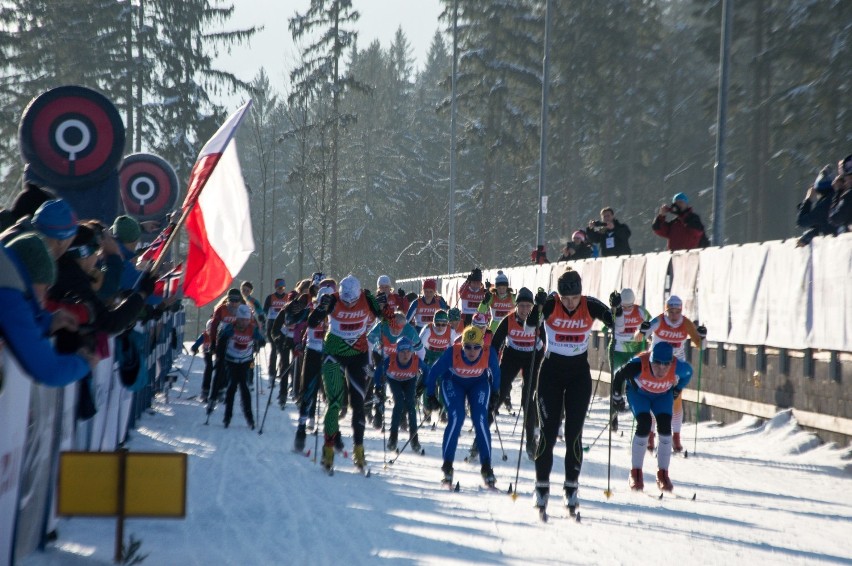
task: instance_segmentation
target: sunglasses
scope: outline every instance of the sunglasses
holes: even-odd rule
[[[465,344],[463,347],[465,350],[476,351],[480,350],[483,346],[476,344]]]
[[[437,326],[446,326],[449,324],[446,322],[435,322],[434,325]]]

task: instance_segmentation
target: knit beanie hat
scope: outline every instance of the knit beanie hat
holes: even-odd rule
[[[358,279],[350,274],[341,280],[340,285],[340,298],[347,303],[352,303],[359,298],[361,291],[361,285]]]
[[[670,343],[664,342],[658,342],[653,346],[650,358],[650,362],[667,363],[671,363],[673,356],[673,349]]]
[[[431,278],[427,279],[425,279],[422,286],[424,290],[429,289],[436,290],[437,288],[437,284],[435,279]]]
[[[525,302],[534,303],[534,297],[532,291],[526,287],[522,287],[518,292],[516,296],[516,303]]]
[[[832,190],[832,183],[834,179],[829,165],[826,165],[820,172],[815,181],[813,187],[815,191],[822,192]]]
[[[448,319],[448,314],[445,310],[439,309],[434,314],[433,322],[437,323],[440,322],[444,323],[448,323],[449,317]]]
[[[45,201],[35,212],[32,222],[34,227],[45,236],[59,240],[63,240],[74,237],[77,232],[77,218],[74,212],[66,201],[62,199]]]
[[[390,277],[387,275],[380,275],[377,280],[377,288],[378,288],[385,285],[388,286],[392,285]]]
[[[28,232],[13,239],[5,246],[14,252],[27,271],[32,283],[37,283],[53,285],[56,279],[56,266],[44,242],[36,233]]]
[[[473,326],[469,326],[464,329],[462,336],[462,344],[475,344],[482,345],[484,342],[484,333],[482,329]]]
[[[251,314],[251,310],[246,304],[242,304],[237,308],[236,317],[238,319],[250,319],[252,315]]]
[[[238,288],[230,288],[227,294],[228,301],[242,301],[242,295]]]
[[[620,293],[622,304],[623,306],[628,307],[635,305],[635,295],[632,289],[628,288],[624,288]]]
[[[682,300],[676,295],[671,295],[666,302],[666,307],[681,308],[682,306]]]
[[[560,276],[557,282],[557,290],[560,296],[570,296],[582,294],[582,281],[579,273],[569,268],[562,274]]]
[[[397,352],[408,351],[413,351],[413,345],[411,341],[408,337],[402,336],[396,342],[396,348]]]
[[[683,202],[688,204],[688,198],[686,194],[682,192],[678,192],[680,193],[675,194],[672,199],[672,204],[679,200],[683,201]]]
[[[497,274],[495,278],[495,286],[504,285],[509,286],[509,281],[507,275],[505,275],[503,271],[498,270]]]
[[[123,243],[126,244],[138,241],[141,235],[141,228],[138,222],[130,216],[124,215],[116,217],[116,218],[111,228],[112,232],[117,239]]]

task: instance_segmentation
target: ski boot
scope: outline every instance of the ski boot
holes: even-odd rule
[[[659,469],[657,473],[657,477],[656,482],[659,489],[664,492],[673,492],[673,485],[670,479],[668,474],[668,470]]]
[[[534,492],[534,507],[538,510],[540,521],[547,522],[547,516],[546,509],[549,497],[549,482],[538,482],[537,480]]]
[[[420,442],[416,433],[415,435],[411,437],[410,442],[411,450],[419,454],[423,452]]]
[[[564,482],[563,501],[564,505],[568,509],[571,516],[575,516],[577,508],[579,504],[578,497],[578,482],[574,481],[566,481]]]
[[[391,431],[387,443],[386,447],[388,451],[395,451],[397,448],[398,440],[397,431]]]
[[[647,450],[652,453],[654,453],[653,452],[655,448],[655,434],[652,430],[649,434],[648,439]]]
[[[248,419],[247,422],[247,424],[250,430],[255,430],[255,423],[253,419]]]
[[[364,450],[364,445],[355,445],[353,452],[353,461],[354,465],[363,471],[366,467],[366,462]]]
[[[372,419],[372,425],[375,430],[381,430],[383,422],[381,411],[377,410],[376,411]]]
[[[643,491],[644,487],[643,472],[641,468],[634,468],[630,470],[629,482],[629,486],[631,490],[636,491]]]
[[[676,453],[680,453],[684,450],[681,442],[681,436],[680,432],[674,432],[672,436],[672,450]]]
[[[306,430],[311,432],[314,430],[315,426],[315,420],[313,417],[309,417],[306,423]]]
[[[306,432],[305,425],[299,425],[296,434],[294,442],[294,451],[298,452],[302,452],[304,450],[306,437]]]
[[[443,477],[441,483],[442,486],[451,490],[453,486],[453,474],[454,470],[451,462],[445,461],[441,468],[443,473]]]
[[[494,488],[496,483],[496,478],[489,462],[483,464],[481,468],[481,473],[483,480],[485,484],[488,488]]]
[[[331,474],[333,470],[334,454],[334,446],[330,444],[325,444],[323,447],[323,453],[321,461],[321,464],[327,473]]]

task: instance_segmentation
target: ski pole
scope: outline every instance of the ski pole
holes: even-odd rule
[[[616,413],[611,412],[609,421],[607,422],[605,426],[600,432],[591,445],[582,448],[583,451],[588,453],[590,450],[597,442],[603,434],[610,426],[613,420],[614,415],[617,415],[617,411]]]
[[[275,380],[276,382],[274,375],[271,381],[270,389],[267,402],[263,416],[258,430],[258,434],[261,435],[263,431],[264,424],[270,407],[273,394],[274,390]]]
[[[607,472],[607,488],[604,493],[608,500],[612,496],[611,485],[611,459],[612,437],[612,426],[608,426],[609,431],[608,436],[608,449]],[[611,414],[614,412],[617,414],[617,411],[614,411],[610,402],[610,410]],[[609,421],[612,422],[612,417]]]
[[[537,393],[538,387],[538,373],[535,372],[536,358],[537,353],[536,348],[540,329],[542,322],[542,313],[543,305],[538,305],[538,324],[534,332],[532,358],[530,364],[530,372],[528,375],[528,387],[524,384],[527,390],[522,409],[524,414],[522,428],[523,428],[520,442],[515,481],[515,488],[513,492],[511,484],[508,489],[513,501],[517,499],[517,486],[522,455],[524,451],[524,444],[526,440],[526,424],[529,413],[529,407],[533,394],[533,383],[535,383],[535,390]]]
[[[703,344],[699,352],[698,366],[699,365],[697,381],[697,393],[695,407],[695,429],[694,442],[693,455],[696,453],[697,449],[698,425],[700,408],[700,402],[701,380],[703,364],[703,357],[704,349]]]
[[[316,421],[314,429],[315,443],[313,458],[313,462],[315,465],[317,461],[318,441],[318,437],[319,425],[321,413],[321,399],[318,391],[316,398],[316,408],[315,412],[316,416]]]
[[[497,419],[495,414],[494,416],[494,421],[495,429],[497,433],[502,453],[502,460],[507,462],[508,457],[504,449],[503,444],[502,438],[500,433]]]
[[[189,366],[184,377],[184,379],[178,398],[182,398],[181,397],[184,391],[195,359],[197,354],[193,352]]]
[[[596,394],[597,389],[600,382],[601,375],[604,361],[604,356],[601,356],[598,375],[596,380],[594,389],[592,394],[587,412],[586,418],[589,417],[592,405],[592,402]]]
[[[404,451],[411,441],[417,434],[420,428],[424,423],[425,423],[426,419],[425,416],[417,426],[414,431],[409,437],[409,438],[398,452],[396,456],[388,461],[386,465],[392,465],[399,457]]]

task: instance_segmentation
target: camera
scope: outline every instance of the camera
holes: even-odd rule
[[[594,227],[606,227],[606,223],[602,221],[591,221],[590,224],[591,225]]]

